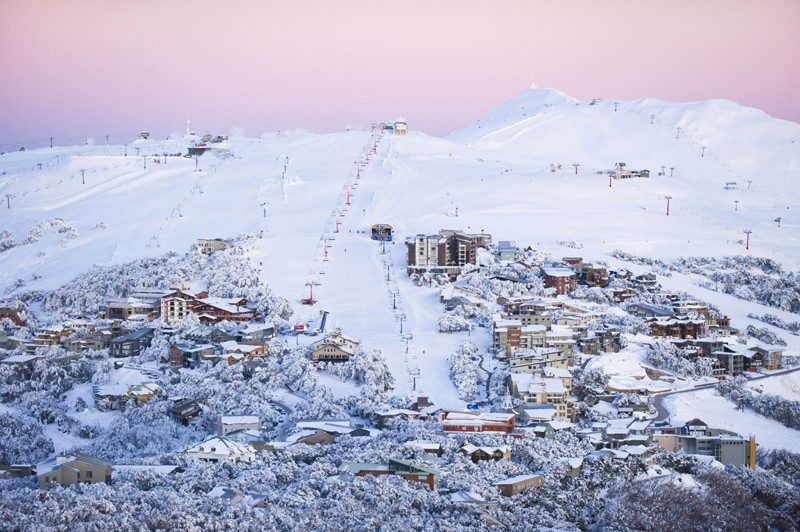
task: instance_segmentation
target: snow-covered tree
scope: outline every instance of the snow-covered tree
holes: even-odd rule
[[[461,344],[458,350],[450,356],[450,372],[451,378],[459,392],[459,397],[463,400],[470,401],[474,400],[477,396],[479,381],[477,347],[471,340],[465,340]]]

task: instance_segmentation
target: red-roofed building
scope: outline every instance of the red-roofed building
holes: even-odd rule
[[[441,422],[443,431],[447,433],[474,432],[496,432],[510,434],[514,432],[515,426],[515,415],[512,413],[489,413],[473,412],[447,411],[443,413]]]

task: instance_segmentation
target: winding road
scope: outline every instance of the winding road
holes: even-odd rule
[[[664,399],[671,396],[681,394],[690,393],[714,387],[717,383],[709,383],[687,389],[683,389],[670,392],[661,393],[654,396],[653,406],[657,409],[657,415],[653,421],[661,421],[668,420],[671,414],[664,405]],[[792,373],[800,370],[800,367],[793,368],[777,371],[766,375],[762,375],[749,379],[751,382],[764,379]]]

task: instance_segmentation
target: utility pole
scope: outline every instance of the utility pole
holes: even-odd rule
[[[10,199],[13,197],[15,197],[11,194],[6,193],[5,196],[7,200],[7,209],[10,209]]]
[[[613,187],[612,186],[613,173],[609,173],[609,188]]]
[[[781,226],[781,222],[782,218],[780,217],[778,217],[773,221],[777,222],[777,226],[780,228]]]
[[[85,174],[86,170],[85,169],[81,169],[80,171],[82,176],[82,184],[85,185]]]
[[[127,144],[125,144],[124,147],[124,156],[127,157]]]
[[[672,198],[672,196],[671,195],[667,195],[663,197],[666,199],[666,216],[669,216],[670,206],[670,201]]]
[[[703,145],[701,148],[701,157],[704,157],[704,153],[706,149],[705,145],[704,147]]]
[[[140,154],[140,147],[135,147],[135,149],[138,157]]]
[[[146,154],[143,158],[144,164],[144,168],[146,171],[147,166],[146,168],[146,157],[147,159]]]
[[[670,177],[673,177],[674,173],[674,167],[670,167]]]
[[[575,168],[575,173],[577,176],[578,172],[578,167],[581,165],[578,163],[574,163],[572,164]]]
[[[655,114],[651,114],[650,117],[650,123],[651,125],[654,124]]]
[[[50,148],[54,147],[53,146],[53,143],[54,137],[49,137],[50,143]]]
[[[682,128],[679,125],[676,129],[676,139],[678,139],[680,134],[680,132]]]
[[[738,211],[738,206],[739,200],[734,200],[735,206],[735,211]]]
[[[752,232],[752,230],[748,230],[750,229],[744,231],[744,232],[746,235],[746,250],[749,250],[749,245],[750,235]]]
[[[614,105],[614,111],[617,112],[617,107],[618,109],[619,102],[616,102],[615,100]]]
[[[753,180],[747,180],[748,185],[748,189],[747,190],[749,191],[751,187],[752,181]]]

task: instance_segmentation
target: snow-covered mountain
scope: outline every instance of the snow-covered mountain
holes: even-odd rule
[[[654,258],[748,254],[773,258],[787,269],[796,270],[800,256],[800,126],[721,99],[680,105],[656,100],[580,102],[556,90],[534,88],[493,109],[484,118],[440,139],[413,130],[406,136],[379,135],[359,130],[319,136],[301,131],[267,134],[257,139],[233,137],[224,146],[233,156],[166,157],[162,154],[184,153],[192,139],[140,140],[128,146],[59,147],[6,154],[0,157],[0,199],[4,200],[0,239],[0,293],[5,298],[27,289],[52,290],[93,266],[117,264],[138,258],[188,250],[198,238],[231,237],[247,232],[261,236],[252,254],[271,289],[295,303],[299,320],[314,319],[320,307],[330,310],[330,321],[372,347],[382,348],[397,379],[399,393],[421,386],[442,404],[459,404],[456,391],[446,381],[447,359],[462,338],[438,334],[435,323],[441,313],[436,291],[411,286],[405,273],[405,237],[450,228],[490,232],[496,240],[515,240],[519,246],[533,245],[557,258],[572,254],[636,269],[610,256],[615,249]],[[700,287],[690,275],[663,279],[665,287],[689,291],[723,308],[740,328],[749,323],[748,312],[770,312],[796,322],[796,315],[752,305]],[[365,234],[372,223],[391,223],[398,238],[385,252]],[[631,169],[649,169],[651,178],[609,180],[608,172],[622,161]],[[297,303],[308,294],[310,282],[320,306],[310,309]],[[745,230],[751,230],[749,251],[744,249]],[[672,197],[668,217],[665,196]],[[481,348],[490,341],[482,334]]]

